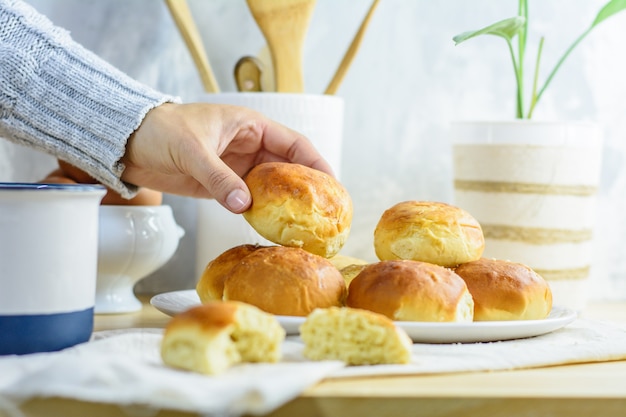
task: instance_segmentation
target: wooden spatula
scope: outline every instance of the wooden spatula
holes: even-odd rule
[[[247,0],[248,6],[253,16],[265,38],[271,53],[275,77],[276,92],[291,92],[300,93],[304,92],[303,69],[303,45],[316,2],[316,0]]]
[[[219,87],[215,78],[199,33],[194,21],[186,0],[165,0],[168,8],[181,34],[186,45],[189,50],[201,78],[202,83],[206,92],[215,93],[219,93]]]
[[[335,94],[347,72],[359,48],[374,12],[380,0],[374,0],[371,5],[354,38],[344,56],[331,81],[325,90],[325,94]]]

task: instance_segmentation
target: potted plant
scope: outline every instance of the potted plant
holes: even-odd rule
[[[626,8],[626,0],[611,0],[603,6],[590,26],[568,47],[543,82],[539,84],[540,64],[544,39],[540,38],[531,84],[526,84],[525,70],[526,50],[529,17],[527,0],[519,0],[518,14],[478,30],[461,33],[453,38],[456,44],[484,35],[498,36],[506,40],[516,80],[515,120],[500,122],[461,122],[452,124],[452,135],[454,161],[455,203],[473,214],[482,225],[486,240],[485,256],[525,263],[544,277],[551,284],[555,304],[580,310],[585,306],[587,292],[585,286],[591,270],[595,202],[601,167],[602,140],[600,128],[596,124],[578,121],[531,121],[537,105],[556,74],[574,49],[597,25]]]

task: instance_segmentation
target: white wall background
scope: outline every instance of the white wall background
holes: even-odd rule
[[[450,121],[473,119],[511,119],[514,114],[514,81],[506,44],[497,37],[483,37],[455,47],[451,38],[462,31],[475,29],[516,14],[517,0],[381,0],[362,47],[338,94],[346,100],[342,170],[342,179],[354,199],[355,211],[353,231],[343,253],[373,260],[372,234],[379,217],[386,208],[407,198],[452,202],[451,156],[448,129]],[[626,298],[626,104],[626,52],[622,41],[626,36],[626,11],[601,24],[570,57],[536,110],[535,119],[576,119],[598,121],[605,129],[605,155],[599,206],[596,259],[592,281],[594,298]],[[30,0],[31,4],[57,24],[71,31],[73,38],[134,77],[165,92],[187,97],[202,89],[193,64],[163,2],[156,0]],[[257,53],[265,43],[243,0],[189,0],[222,91],[236,91],[231,70],[239,57]],[[371,0],[318,0],[305,47],[305,84],[308,93],[323,92],[368,7]],[[591,22],[606,0],[530,0],[529,61],[535,54],[539,36],[546,37],[542,61],[544,76],[564,50]],[[168,196],[166,201],[174,206],[176,219],[188,231],[176,255],[166,266],[139,284],[139,291],[156,292],[192,287],[195,283],[195,203],[190,199]],[[0,140],[0,181],[27,181],[40,179],[54,164],[54,159]]]

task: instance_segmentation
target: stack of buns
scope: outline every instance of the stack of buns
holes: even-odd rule
[[[345,188],[333,177],[320,171],[297,164],[272,162],[257,165],[244,177],[252,196],[252,205],[243,215],[253,228],[277,246],[263,246],[244,244],[227,250],[208,264],[197,283],[196,290],[202,302],[214,300],[233,300],[248,303],[275,315],[306,316],[315,309],[344,305],[348,286],[335,264],[352,262],[337,256],[349,234],[352,218],[352,202]]]
[[[383,213],[374,231],[374,245],[379,261],[368,265],[347,267],[342,272],[349,285],[346,303],[348,307],[364,309],[376,312],[396,321],[449,322],[471,322],[474,318],[474,302],[470,291],[464,280],[450,268],[462,263],[479,259],[484,249],[484,237],[479,223],[468,213],[460,208],[442,203],[418,201],[405,201],[391,207]]]
[[[271,314],[294,316],[306,316],[316,309],[343,306],[375,312],[397,321],[463,322],[493,320],[525,320],[546,318],[552,307],[551,291],[546,281],[526,266],[503,260],[490,260],[482,258],[485,242],[480,225],[469,213],[455,206],[434,202],[407,201],[395,205],[384,212],[375,230],[374,242],[379,261],[371,263],[339,255],[329,259],[295,247],[242,245],[231,249],[209,263],[197,286],[202,302],[213,300],[236,300],[254,305]]]
[[[338,359],[350,364],[405,363],[410,360],[410,339],[392,321],[467,322],[485,320],[525,320],[546,318],[552,307],[551,293],[546,281],[526,266],[507,261],[482,259],[485,241],[480,224],[466,211],[448,204],[422,201],[406,201],[395,205],[384,212],[374,231],[374,248],[379,261],[371,263],[337,254],[347,239],[352,217],[352,203],[345,189],[333,177],[299,165],[267,162],[256,167],[245,177],[253,198],[251,209],[243,214],[252,227],[277,246],[241,245],[228,250],[210,262],[201,277],[196,288],[202,302],[214,309],[216,300],[227,305],[248,305],[266,314],[307,317],[300,330],[305,346],[304,355],[313,360]],[[204,347],[216,346],[224,357],[225,344],[210,342],[219,332],[210,326],[190,324],[182,320],[190,330],[172,334],[184,338],[186,333],[205,332],[197,341]],[[198,367],[204,372],[214,372],[226,368],[201,359],[190,365],[173,359],[169,362],[188,369]],[[244,359],[222,359],[226,364]]]
[[[348,293],[347,305],[377,311],[395,320],[428,321],[466,321],[521,320],[542,319],[548,316],[552,307],[552,297],[548,283],[527,266],[505,260],[493,260],[482,258],[485,242],[481,227],[477,220],[463,209],[445,203],[417,201],[405,201],[395,205],[384,212],[376,227],[374,237],[375,252],[381,261],[364,269],[351,280]]]

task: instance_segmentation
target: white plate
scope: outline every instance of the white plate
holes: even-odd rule
[[[423,343],[458,343],[489,342],[516,339],[536,336],[552,332],[561,328],[575,320],[577,316],[575,311],[554,306],[549,316],[542,320],[504,321],[457,323],[407,322],[395,322],[397,326],[405,330],[414,342]],[[150,301],[153,306],[162,312],[172,316],[200,304],[199,298],[195,290],[184,290],[165,293],[154,296]],[[305,317],[277,316],[278,320],[288,334],[298,334],[300,325],[304,322]]]

